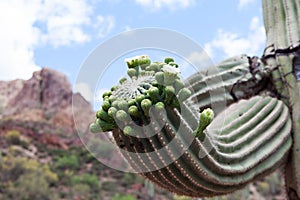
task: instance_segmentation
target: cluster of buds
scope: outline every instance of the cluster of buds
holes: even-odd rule
[[[103,94],[103,102],[102,107],[96,114],[96,118],[90,127],[91,132],[113,131],[116,128],[121,128],[125,134],[131,135],[136,134],[134,129],[131,125],[133,123],[140,126],[145,125],[150,121],[151,112],[163,112],[167,107],[171,109],[177,108],[176,109],[180,110],[180,104],[191,96],[191,91],[185,87],[184,83],[180,79],[180,73],[177,62],[176,64],[172,58],[165,58],[164,62],[154,62],[152,63],[148,56],[143,55],[127,59],[125,61],[128,67],[127,73],[128,77],[121,78],[118,85],[112,87],[111,90]]]

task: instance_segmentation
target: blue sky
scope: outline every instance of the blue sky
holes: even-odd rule
[[[31,77],[32,72],[44,67],[48,67],[65,73],[74,87],[76,78],[81,65],[90,53],[99,45],[116,35],[128,30],[132,30],[137,28],[152,27],[164,28],[176,31],[191,38],[204,48],[212,60],[216,63],[228,57],[244,53],[261,56],[265,42],[265,35],[262,17],[261,0],[229,0],[225,1],[217,0],[110,0],[16,0],[7,1],[2,0],[0,4],[0,23],[1,27],[0,36],[0,49],[1,53],[0,66],[0,80],[10,80],[18,78],[27,79]],[[87,93],[85,96],[89,99],[92,95]],[[102,88],[108,88],[105,84]]]

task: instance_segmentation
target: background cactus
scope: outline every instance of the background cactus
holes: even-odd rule
[[[151,62],[147,56],[135,57],[127,60],[129,80],[121,79],[119,84],[103,95],[104,102],[101,110],[97,112],[95,121],[91,126],[91,132],[112,131],[116,143],[120,148],[125,149],[122,153],[134,169],[142,175],[158,185],[180,195],[203,197],[227,194],[240,189],[250,182],[258,179],[270,173],[282,165],[286,163],[286,190],[288,199],[299,199],[300,193],[300,171],[299,167],[300,131],[300,84],[297,80],[297,63],[300,32],[299,27],[299,15],[300,5],[299,1],[279,0],[275,2],[268,0],[264,0],[263,4],[265,24],[268,40],[262,61],[256,57],[251,58],[244,55],[228,59],[205,71],[196,73],[184,81],[180,79],[178,67],[172,58],[167,58],[162,62]],[[213,110],[204,110],[208,108]]]

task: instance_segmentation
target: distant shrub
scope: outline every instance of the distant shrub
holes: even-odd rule
[[[112,198],[112,200],[136,200],[136,198],[132,195],[127,195],[115,194]]]
[[[6,155],[8,156],[4,156],[0,165],[0,170],[1,172],[0,177],[0,181],[8,182],[11,181],[15,181],[21,176],[25,174],[31,173],[42,174],[45,178],[49,184],[53,184],[57,182],[58,181],[58,177],[55,173],[51,171],[49,166],[46,164],[39,163],[39,162],[33,159],[28,158],[24,157],[16,157],[13,155]]]
[[[94,189],[98,189],[99,185],[99,181],[97,176],[93,174],[89,174],[85,173],[79,176],[73,176],[71,179],[71,183],[72,185],[81,184],[85,184],[89,186]]]
[[[30,173],[22,174],[14,184],[14,186],[9,188],[8,190],[8,194],[7,194],[9,199],[18,200],[53,200],[58,199],[58,197],[51,191],[50,186],[45,175],[41,173],[36,172],[32,172]]]
[[[70,155],[72,156],[64,156],[59,158],[55,164],[57,168],[62,169],[69,169],[76,170],[78,169],[80,165],[79,164],[78,158],[74,155]]]
[[[21,135],[19,131],[15,130],[11,130],[7,132],[6,132],[5,136],[4,136],[8,143],[16,145],[19,145],[21,143],[20,136]]]
[[[87,200],[92,198],[90,198],[91,194],[91,190],[89,186],[85,184],[78,184],[74,185],[71,189],[72,197],[72,199],[82,199]]]
[[[106,182],[102,182],[101,187],[101,189],[108,191],[115,191],[116,186],[117,184],[115,182],[111,181],[104,181]]]

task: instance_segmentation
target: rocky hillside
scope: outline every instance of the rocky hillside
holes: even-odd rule
[[[89,125],[94,119],[95,114],[92,110],[90,105],[80,94],[72,92],[72,88],[65,75],[51,69],[45,68],[40,71],[35,72],[30,80],[0,81],[0,200],[64,200],[125,199],[131,200],[147,198],[147,189],[144,185],[144,179],[137,175],[119,172],[104,165],[97,160],[86,150],[78,136],[78,132],[87,133]],[[107,163],[114,162],[119,159],[118,155],[109,155],[109,145],[99,143],[99,147],[107,151]],[[169,199],[167,192],[159,190],[154,199]],[[73,114],[76,115],[77,124],[74,123]]]
[[[72,109],[78,115],[83,116],[79,118],[83,125],[79,126],[82,132],[87,131],[88,125],[92,120],[94,116],[89,103],[78,93],[74,94],[66,76],[56,71],[46,68],[45,68],[40,71],[35,72],[30,80],[17,80],[6,82],[0,80],[0,127],[2,130],[15,129],[22,129],[23,132],[37,138],[42,142],[46,142],[51,139],[53,140],[57,137],[61,138],[60,144],[51,144],[54,145],[65,145],[62,143],[68,143],[79,142],[75,140],[77,136],[74,122]],[[72,107],[72,97],[77,102]],[[53,143],[54,141],[48,141]]]

